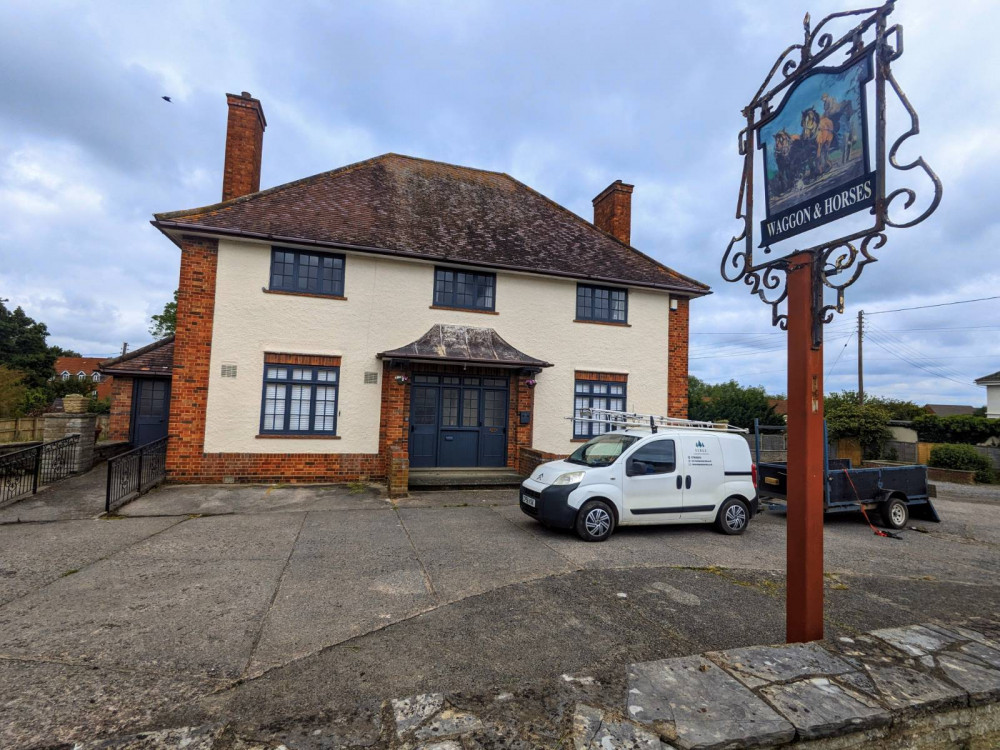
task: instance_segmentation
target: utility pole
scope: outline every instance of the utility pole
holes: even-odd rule
[[[863,310],[859,310],[858,315],[858,346],[857,350],[858,364],[858,392],[859,404],[864,405],[863,361],[863,335],[864,331],[863,326]]]
[[[121,355],[119,356],[124,356],[127,352],[128,348],[128,344],[127,342],[123,342],[122,346]]]

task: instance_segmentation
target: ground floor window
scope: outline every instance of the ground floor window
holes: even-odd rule
[[[261,423],[261,432],[272,434],[313,434],[336,435],[339,377],[339,367],[319,367],[267,364],[265,366]]]
[[[601,409],[619,411],[626,411],[626,382],[611,382],[595,377],[586,377],[582,378],[578,375],[575,381],[574,398],[574,418],[573,438],[589,438],[607,432],[611,429],[608,425],[583,421],[581,412],[585,409]]]

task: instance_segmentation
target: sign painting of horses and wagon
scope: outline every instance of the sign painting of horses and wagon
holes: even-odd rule
[[[761,223],[763,246],[795,235],[873,205],[875,197],[875,173],[869,170],[865,84],[872,80],[872,65],[870,55],[836,68],[821,68],[798,82],[775,113],[760,126],[758,146],[764,153],[766,217]]]

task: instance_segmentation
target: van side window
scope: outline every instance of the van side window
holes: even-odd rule
[[[647,474],[668,474],[673,472],[676,466],[675,453],[675,444],[673,440],[659,440],[640,447],[631,457],[634,475]]]

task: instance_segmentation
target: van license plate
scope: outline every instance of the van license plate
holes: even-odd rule
[[[536,507],[536,499],[525,494],[521,495],[522,502],[526,505],[530,507]]]

